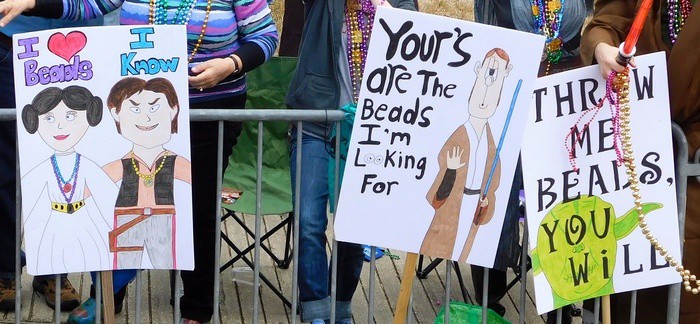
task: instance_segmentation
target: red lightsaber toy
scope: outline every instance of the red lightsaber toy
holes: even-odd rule
[[[616,61],[622,66],[626,66],[631,58],[633,57],[636,51],[636,44],[652,5],[653,0],[644,0],[640,7],[640,8],[635,17],[629,33],[624,42],[620,44],[619,51]]]

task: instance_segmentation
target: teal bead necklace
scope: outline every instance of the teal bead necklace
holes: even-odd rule
[[[197,0],[184,0],[179,2],[174,16],[172,20],[168,21],[167,16],[167,5],[170,0],[149,0],[149,25],[162,25],[166,24],[175,25],[187,25],[189,21]],[[206,30],[209,16],[211,11],[212,0],[207,0],[207,5],[201,31],[191,53],[188,58],[188,61],[192,61],[198,50],[201,46]]]

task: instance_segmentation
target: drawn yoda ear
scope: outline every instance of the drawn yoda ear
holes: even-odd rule
[[[481,69],[482,63],[481,61],[477,61],[474,67],[474,71],[477,75],[478,76]]]

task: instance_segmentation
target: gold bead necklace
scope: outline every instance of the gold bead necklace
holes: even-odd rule
[[[157,174],[161,171],[168,156],[168,150],[164,151],[164,152],[159,165],[156,170],[149,174],[145,174],[141,173],[139,168],[137,165],[134,152],[131,152],[131,160],[132,168],[139,178],[143,179],[145,187],[152,187],[154,183],[154,179]]]
[[[209,17],[211,12],[212,0],[207,0],[207,4],[205,12],[205,16],[203,21],[202,28],[197,40],[191,53],[188,58],[188,62],[191,62],[201,46],[207,27]],[[156,24],[156,14],[157,0],[149,0],[149,25],[153,25]],[[194,2],[189,14],[189,15],[194,8]],[[184,23],[187,25],[187,22]],[[165,1],[161,0],[159,1]]]
[[[683,280],[683,285],[685,290],[694,294],[699,294],[700,280],[688,270],[684,268],[682,264],[671,255],[665,247],[659,243],[658,239],[654,237],[645,219],[639,186],[631,140],[629,92],[629,68],[623,72],[617,74],[613,84],[620,96],[620,115],[621,143],[623,147],[624,164],[634,199],[635,208],[638,213],[639,226],[646,238],[654,248],[679,274]]]

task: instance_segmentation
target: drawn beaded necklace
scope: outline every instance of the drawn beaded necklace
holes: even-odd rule
[[[58,165],[57,158],[55,154],[51,156],[51,162],[59,190],[65,199],[66,203],[71,203],[74,194],[76,189],[76,185],[79,171],[80,163],[80,159],[81,155],[76,152],[76,156],[73,169],[71,176],[68,180],[65,180],[62,174]]]
[[[692,5],[691,0],[667,0],[667,7],[669,18],[668,24],[669,32],[669,36],[672,44],[674,44],[678,37],[684,25],[685,21],[688,17],[692,9]]]
[[[350,75],[353,91],[353,98],[355,103],[357,103],[367,54],[367,49],[371,33],[371,29],[376,10],[371,0],[347,0],[345,7],[345,18],[347,33],[347,57],[350,69]]]
[[[547,65],[545,74],[548,74],[552,64],[557,64],[561,58],[563,53],[562,51],[563,41],[560,36],[560,31],[564,4],[564,0],[531,0],[533,20],[535,26],[534,31],[546,37],[546,53]]]
[[[143,179],[144,185],[149,188],[153,186],[155,177],[162,169],[167,158],[169,151],[165,150],[162,157],[158,167],[157,166],[156,170],[149,174],[145,174],[141,173],[136,161],[134,152],[132,150],[131,155],[131,160],[132,168],[139,178]]]
[[[150,0],[149,5],[149,25],[161,25],[165,24],[178,25],[187,25],[189,21],[197,0],[184,0],[179,2],[173,19],[169,21],[167,19],[167,7],[169,0]],[[201,31],[191,53],[188,58],[188,61],[191,62],[201,46],[206,30],[209,16],[211,11],[212,0],[207,0],[207,5]]]

